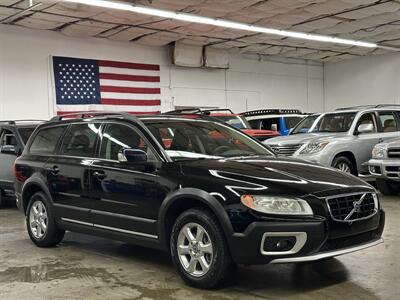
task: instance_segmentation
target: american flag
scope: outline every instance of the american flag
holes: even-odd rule
[[[155,114],[160,113],[160,69],[159,65],[100,60],[74,58],[53,56],[53,62],[54,80],[56,100],[56,112],[58,115],[75,112],[88,111],[121,111],[133,114]]]

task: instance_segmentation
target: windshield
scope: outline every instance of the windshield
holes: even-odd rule
[[[218,116],[211,116],[218,119],[236,128],[241,129],[246,129],[251,128],[250,124],[243,118],[239,116],[231,115],[233,116],[220,116],[216,115]]]
[[[156,138],[160,141],[167,153],[173,160],[186,159],[217,158],[223,158],[249,156],[273,156],[273,154],[265,147],[239,131],[218,123],[207,121],[197,121],[180,119],[178,120],[158,120],[146,121],[147,126]],[[168,136],[164,133],[168,132]]]
[[[24,143],[25,144],[26,144],[29,138],[33,132],[35,128],[36,127],[20,127],[18,130],[21,137]]]
[[[309,132],[312,127],[317,119],[320,115],[310,115],[300,121],[294,128],[291,134],[305,133]]]
[[[349,113],[332,113],[323,115],[318,121],[317,125],[310,131],[313,132],[347,132],[350,128],[352,124],[356,114],[354,111]]]

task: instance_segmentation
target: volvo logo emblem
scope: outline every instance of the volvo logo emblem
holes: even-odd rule
[[[353,208],[350,213],[346,216],[344,220],[347,221],[351,221],[350,218],[356,213],[357,213],[361,211],[361,206],[363,201],[367,194],[365,192],[358,201],[353,201]]]

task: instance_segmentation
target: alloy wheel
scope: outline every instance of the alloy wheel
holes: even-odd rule
[[[31,207],[30,209],[29,218],[29,223],[30,229],[32,233],[35,238],[40,239],[45,235],[47,231],[48,219],[47,212],[45,206],[42,201],[35,201]]]
[[[351,173],[351,169],[349,165],[345,162],[341,162],[335,167],[338,169],[343,172],[347,173]]]
[[[188,223],[183,226],[179,233],[177,241],[177,251],[180,262],[186,272],[193,276],[198,277],[204,276],[210,270],[213,260],[214,251],[212,242],[208,233],[202,226],[196,223]]]

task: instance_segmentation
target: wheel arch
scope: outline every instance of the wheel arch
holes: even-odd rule
[[[39,176],[35,176],[30,178],[26,181],[24,185],[21,193],[22,205],[24,213],[26,214],[26,212],[31,196],[38,192],[43,192],[52,203],[52,198],[50,192],[48,188],[43,181]]]
[[[171,194],[164,200],[160,208],[158,220],[159,241],[162,247],[169,248],[169,242],[171,230],[175,220],[181,213],[188,209],[196,207],[200,207],[208,209],[215,215],[219,224],[224,232],[224,233],[229,244],[229,238],[233,233],[233,228],[227,213],[223,206],[216,198],[205,191],[193,188],[182,188]]]
[[[354,175],[357,175],[359,170],[358,169],[357,160],[355,155],[352,151],[348,150],[344,150],[340,151],[334,155],[332,160],[331,165],[331,167],[334,161],[337,157],[343,156],[349,159],[353,164],[353,166],[355,169],[356,174]]]

